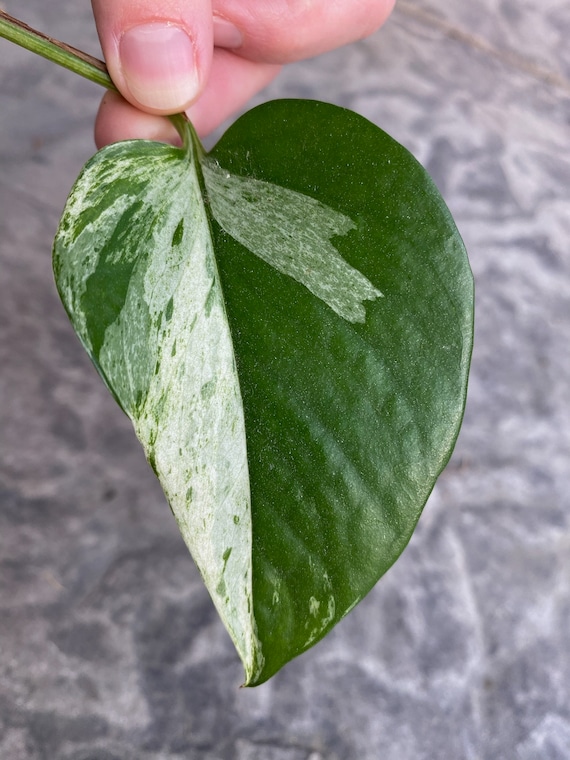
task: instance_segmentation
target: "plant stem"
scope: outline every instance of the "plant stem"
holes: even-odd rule
[[[95,83],[112,90],[117,90],[108,73],[105,63],[96,58],[48,36],[32,28],[23,22],[0,10],[0,36],[5,38],[51,61],[64,67]]]
[[[0,10],[0,36],[5,38],[85,78],[110,90],[118,91],[110,77],[106,66],[104,62],[84,52],[46,35],[36,30],[19,20]],[[175,114],[168,117],[179,133],[185,144],[187,139],[187,132],[184,125],[189,121],[184,114]],[[190,127],[195,140],[199,142],[191,124]]]

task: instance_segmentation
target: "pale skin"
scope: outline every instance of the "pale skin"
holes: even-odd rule
[[[112,78],[121,95],[109,91],[103,98],[95,126],[95,137],[98,147],[123,139],[140,138],[176,141],[175,129],[164,116],[185,111],[201,136],[206,135],[246,103],[275,77],[284,64],[312,57],[370,35],[382,25],[392,10],[396,0],[91,0],[103,52]]]

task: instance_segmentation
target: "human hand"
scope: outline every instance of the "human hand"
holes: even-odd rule
[[[369,35],[382,25],[392,10],[396,0],[193,0],[92,0],[93,10],[104,55],[112,78],[120,93],[108,92],[104,97],[96,120],[95,137],[98,147],[119,140],[136,137],[172,141],[177,140],[174,128],[163,115],[186,111],[200,135],[207,134],[243,105],[275,77],[283,64],[314,56]]]

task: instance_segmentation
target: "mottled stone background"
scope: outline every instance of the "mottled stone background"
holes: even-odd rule
[[[477,285],[477,329],[467,413],[455,455],[439,482],[408,550],[372,593],[327,639],[257,690],[239,690],[241,666],[203,588],[160,491],[127,422],[99,380],[69,326],[51,280],[50,245],[67,192],[93,147],[91,129],[99,95],[98,88],[0,39],[0,758],[8,760],[427,760],[437,758],[475,760],[559,760],[570,757],[570,417],[570,5],[567,0],[402,0],[388,25],[371,39],[288,69],[263,97],[314,97],[351,107],[407,145],[432,173],[455,216],[469,251]],[[3,0],[6,10],[72,44],[99,54],[88,0]]]

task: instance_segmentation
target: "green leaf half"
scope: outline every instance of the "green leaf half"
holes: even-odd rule
[[[161,482],[184,537],[242,659],[248,685],[259,684],[326,634],[370,589],[405,548],[436,479],[451,454],[463,413],[473,332],[473,283],[465,251],[450,215],[428,175],[404,148],[363,118],[337,107],[308,101],[276,101],[249,112],[231,128],[210,155],[203,156],[190,135],[186,150],[137,140],[105,148],[88,163],[72,191],[54,245],[54,265],[59,292],[79,336],[115,397],[128,415]]]

